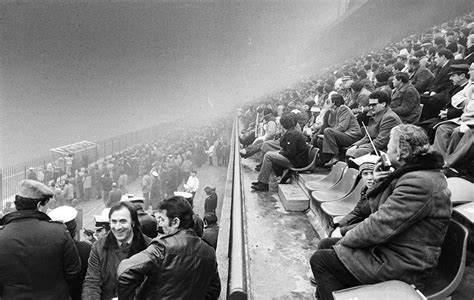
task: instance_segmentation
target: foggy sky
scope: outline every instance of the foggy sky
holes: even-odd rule
[[[165,120],[190,115],[204,117],[219,115],[240,103],[249,101],[273,89],[279,89],[301,77],[305,62],[319,58],[302,56],[303,51],[335,16],[337,5],[334,1],[158,1],[150,2],[100,1],[7,1],[1,3],[1,41],[0,46],[1,68],[0,88],[1,94],[1,166],[47,154],[49,149],[84,140],[95,141],[137,129],[151,126]]]

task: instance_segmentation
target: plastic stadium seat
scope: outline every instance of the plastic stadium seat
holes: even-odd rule
[[[366,285],[349,288],[333,292],[334,300],[353,300],[357,299],[364,300],[396,300],[400,299],[407,300],[417,300],[426,299],[412,286],[404,282],[396,280],[392,280],[371,285]]]
[[[432,274],[425,279],[424,287],[420,288],[421,292],[426,298],[416,298],[416,295],[410,292],[410,289],[416,292],[416,290],[407,284],[400,281],[389,281],[371,285],[360,286],[333,292],[334,300],[351,299],[425,299],[435,300],[448,298],[456,289],[460,283],[465,269],[468,231],[464,226],[454,220],[451,220],[441,251],[438,266],[433,270]]]
[[[310,194],[316,201],[321,202],[335,201],[341,199],[352,191],[356,187],[357,179],[359,174],[358,169],[348,168],[339,182],[328,190],[322,190],[314,191]]]
[[[461,282],[465,267],[466,259],[467,242],[469,234],[466,228],[455,220],[451,220],[445,239],[443,243],[439,260],[438,265],[434,270],[431,275],[426,278],[424,287],[420,289],[427,299],[445,299],[454,292]]]
[[[325,202],[321,204],[321,209],[328,215],[332,217],[343,215],[344,216],[353,210],[357,203],[360,199],[361,195],[360,194],[365,185],[363,180],[359,180],[359,182],[355,188],[348,194],[341,199],[336,201],[330,202]]]
[[[291,176],[296,174],[300,172],[311,171],[313,168],[315,164],[319,150],[319,149],[309,145],[308,148],[308,165],[304,167],[298,168],[292,168],[294,167],[285,170],[282,176],[282,178],[280,182],[282,184],[286,182],[286,180],[290,178]]]
[[[474,201],[474,184],[462,178],[456,177],[447,178],[448,187],[451,191],[451,202],[455,205],[462,204]]]
[[[457,206],[453,209],[455,213],[461,215],[461,216],[472,224],[474,223],[474,202],[469,202],[471,203],[468,203]]]
[[[344,162],[340,161],[335,164],[332,168],[331,172],[326,176],[320,180],[307,182],[305,185],[308,190],[312,191],[329,189],[330,188],[340,181],[346,168],[347,168],[347,164]]]

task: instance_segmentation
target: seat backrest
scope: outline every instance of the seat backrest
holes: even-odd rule
[[[451,220],[442,246],[441,253],[437,266],[429,277],[424,280],[425,284],[422,290],[423,294],[429,299],[444,299],[451,295],[460,284],[464,272],[466,260],[467,242],[469,234],[466,228],[455,220]]]
[[[344,173],[341,179],[332,189],[345,191],[347,195],[356,185],[359,172],[357,169],[351,168],[347,168]]]
[[[344,172],[348,165],[344,162],[340,161],[335,164],[332,168],[331,172],[323,178],[317,181],[310,181],[305,183],[306,188],[312,191],[317,190],[324,190],[328,189],[333,186],[338,182],[340,181],[342,176],[343,176]]]
[[[451,201],[454,205],[466,203],[474,201],[474,184],[462,178],[456,177],[447,178],[448,187],[451,192]]]
[[[293,168],[295,167],[290,168],[292,171],[301,172],[305,171],[310,170],[313,168],[317,158],[317,154],[319,150],[319,149],[310,145],[309,147],[308,145],[308,163],[306,166],[299,168]]]

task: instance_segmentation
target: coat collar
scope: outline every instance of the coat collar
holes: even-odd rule
[[[36,219],[44,221],[51,221],[50,217],[46,214],[42,212],[35,210],[19,210],[21,211],[17,211],[6,214],[3,218],[0,223],[4,225],[16,220],[33,218]]]

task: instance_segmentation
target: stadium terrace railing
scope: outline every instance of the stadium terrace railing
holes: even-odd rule
[[[245,230],[245,211],[243,198],[241,165],[239,151],[240,145],[239,138],[239,120],[236,118],[233,131],[233,148],[231,152],[234,156],[233,163],[233,176],[232,199],[231,226],[229,253],[228,299],[248,299],[248,297],[247,254]]]

